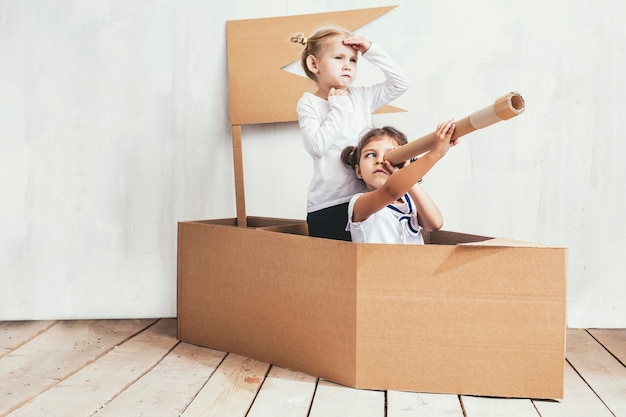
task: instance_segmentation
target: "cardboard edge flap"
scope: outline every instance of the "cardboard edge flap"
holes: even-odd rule
[[[519,247],[542,248],[546,248],[559,249],[563,248],[563,246],[542,244],[511,239],[507,238],[488,238],[487,240],[472,242],[459,243],[460,246],[479,246],[502,247]]]

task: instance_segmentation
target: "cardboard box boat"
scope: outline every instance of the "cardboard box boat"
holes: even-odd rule
[[[513,397],[560,399],[563,395],[566,318],[566,249],[443,231],[429,234],[426,246],[361,244],[308,237],[305,221],[246,216],[243,177],[242,125],[296,121],[295,102],[310,85],[309,80],[283,71],[284,65],[299,59],[302,50],[291,46],[287,35],[300,31],[308,32],[326,21],[353,30],[394,9],[395,5],[369,9],[227,22],[229,90],[237,218],[180,222],[178,238],[178,337],[183,341],[235,353],[358,388]],[[251,60],[257,64],[253,73],[248,66]],[[388,106],[380,111],[396,111]]]
[[[566,319],[566,249],[444,231],[431,233],[423,246],[364,244],[306,237],[306,222],[296,220],[247,217],[247,227],[237,227],[237,219],[180,222],[178,241],[178,337],[183,341],[235,353],[356,388],[511,397],[561,399],[563,395]]]

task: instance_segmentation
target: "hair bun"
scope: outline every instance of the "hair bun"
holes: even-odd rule
[[[306,46],[307,42],[307,39],[303,33],[299,32],[290,37],[291,42],[294,43],[299,43],[302,45]]]

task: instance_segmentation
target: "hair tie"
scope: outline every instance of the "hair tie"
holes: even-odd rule
[[[291,37],[290,39],[292,43],[300,43],[301,45],[306,46],[307,42],[307,38],[305,37],[303,33],[299,32],[292,36]]]

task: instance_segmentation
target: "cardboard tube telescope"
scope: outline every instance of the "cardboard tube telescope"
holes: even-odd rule
[[[525,110],[525,102],[521,95],[515,92],[511,92],[500,97],[491,105],[472,113],[464,118],[459,120],[455,121],[456,127],[451,140],[453,140],[479,129],[489,126],[500,121],[507,120],[520,114]],[[396,165],[427,152],[430,148],[435,137],[435,132],[432,132],[424,136],[385,154],[385,159]]]

